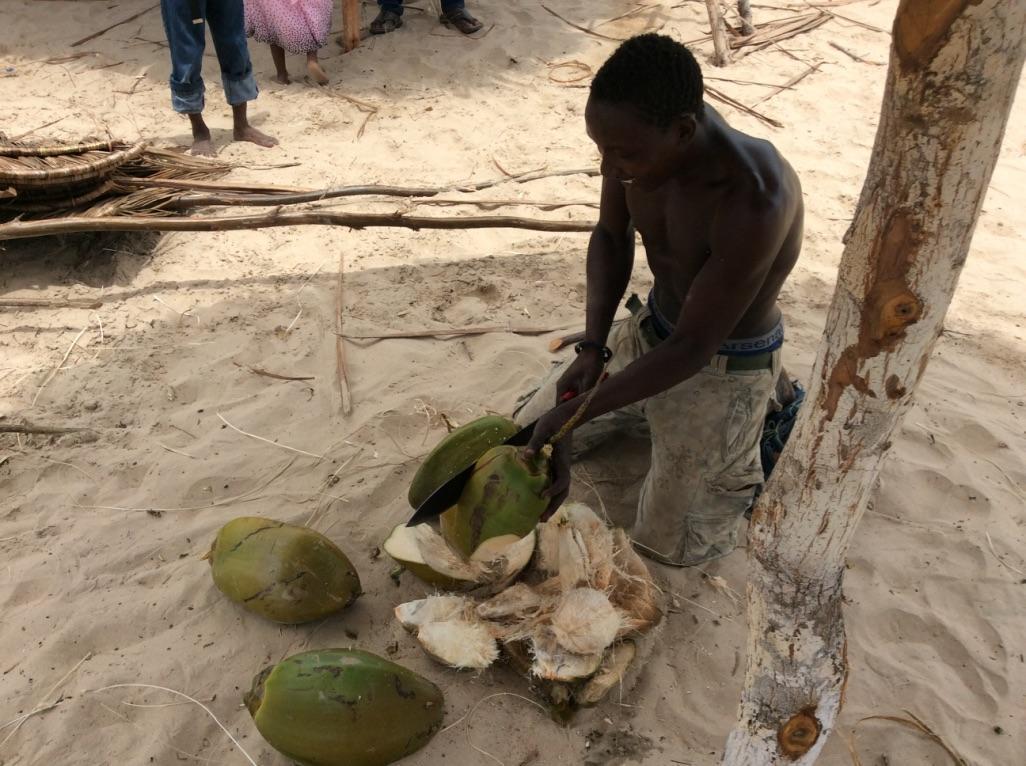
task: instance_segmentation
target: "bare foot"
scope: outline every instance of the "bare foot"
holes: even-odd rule
[[[196,137],[190,151],[192,155],[213,157],[217,155],[211,139],[208,134],[206,137]]]
[[[249,142],[265,148],[269,148],[277,145],[279,140],[258,130],[249,124],[235,127],[233,133],[235,141]]]
[[[287,86],[291,82],[289,74],[287,70],[285,53],[284,49],[271,43],[270,48],[272,57],[276,70],[276,81]]]
[[[325,73],[318,60],[314,57],[307,60],[307,70],[310,77],[318,84],[322,86],[329,84],[329,79],[326,73]]]
[[[202,117],[201,113],[188,114],[192,129],[193,144],[190,150],[191,154],[203,156],[215,156],[216,152],[213,146],[210,132]]]

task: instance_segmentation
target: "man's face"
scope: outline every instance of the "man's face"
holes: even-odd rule
[[[680,161],[683,147],[690,138],[690,133],[685,137],[680,120],[665,129],[653,125],[640,117],[633,107],[589,100],[585,113],[588,136],[595,142],[602,157],[601,170],[603,176],[646,190],[658,188],[671,177]]]

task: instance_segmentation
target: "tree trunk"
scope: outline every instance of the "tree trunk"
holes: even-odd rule
[[[360,8],[360,0],[342,0],[343,36],[343,48],[346,53],[358,47],[360,40],[361,19]]]
[[[722,67],[727,65],[730,60],[730,50],[727,42],[725,28],[718,0],[705,0],[711,28],[711,34],[714,45],[714,55],[712,62],[715,66]]]
[[[754,27],[752,21],[751,0],[738,0],[737,7],[741,22],[740,30],[742,35],[747,36],[754,34]]]
[[[727,740],[724,765],[813,764],[831,731],[843,700],[847,669],[841,601],[845,554],[872,491],[892,434],[908,407],[924,372],[960,274],[1000,146],[1026,52],[1026,2],[1001,0],[901,0],[894,26],[890,66],[873,155],[840,266],[838,280],[805,405],[788,444],[755,511],[749,535],[748,638],[746,678],[736,726]]]

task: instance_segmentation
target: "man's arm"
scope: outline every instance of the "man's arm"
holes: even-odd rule
[[[761,289],[787,234],[788,227],[781,202],[756,199],[744,205],[723,205],[723,211],[713,223],[710,239],[711,256],[695,278],[682,305],[674,333],[656,347],[601,384],[578,425],[601,415],[665,391],[699,372],[708,362],[741,319]],[[538,421],[529,449],[536,452],[574,414],[582,402],[578,399],[557,406]]]
[[[599,220],[591,236],[588,249],[586,273],[587,281],[586,340],[605,345],[619,303],[628,285],[633,266],[633,231],[629,231],[630,217],[622,184],[614,180],[603,179]]]

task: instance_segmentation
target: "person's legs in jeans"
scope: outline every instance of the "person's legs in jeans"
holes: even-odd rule
[[[174,111],[189,116],[193,135],[192,154],[214,154],[210,139],[210,134],[202,118],[205,101],[204,94],[205,88],[202,76],[202,63],[205,46],[205,23],[193,24],[192,3],[185,0],[161,0],[161,13],[171,57],[171,74],[169,80]],[[205,0],[200,0],[200,11],[205,4]]]
[[[277,145],[277,140],[261,132],[249,124],[247,114],[247,103],[257,98],[258,90],[252,69],[245,32],[245,24],[243,0],[217,0],[207,3],[207,18],[221,70],[223,86],[226,98],[233,110],[233,133],[236,141],[248,141],[264,147]]]

